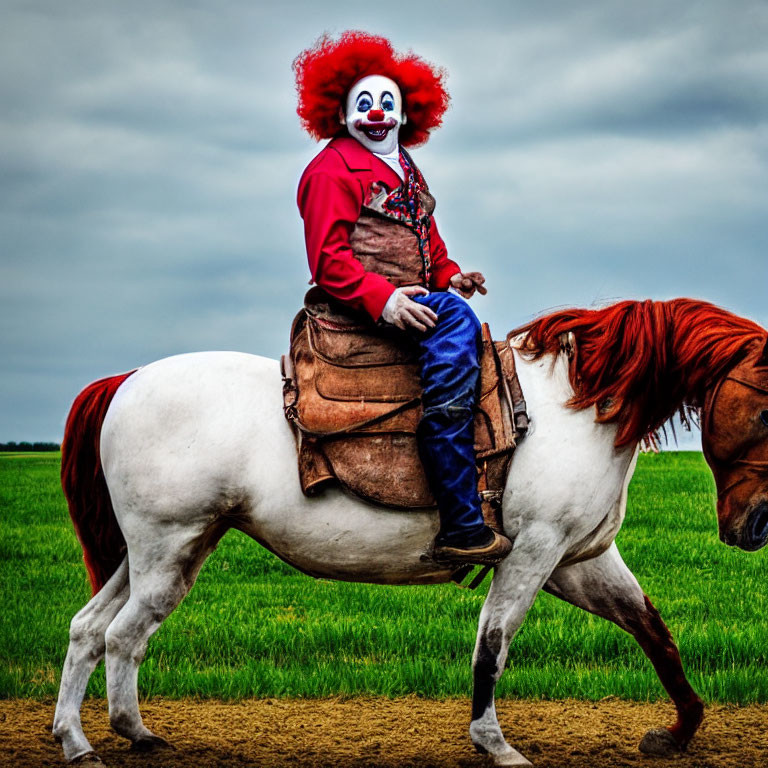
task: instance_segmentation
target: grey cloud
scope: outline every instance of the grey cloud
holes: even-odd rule
[[[735,125],[754,126],[768,117],[768,97],[764,88],[767,56],[761,36],[768,26],[743,28],[741,37],[728,36],[728,44],[722,42],[722,22],[717,13],[706,25],[688,20],[682,28],[652,33],[641,25],[622,30],[618,35],[606,34],[604,18],[590,16],[572,29],[555,20],[534,28],[491,32],[491,38],[470,42],[474,53],[461,77],[456,101],[468,102],[462,125],[468,140],[481,138],[494,144],[582,134],[683,134],[687,136]],[[486,50],[499,60],[492,77],[483,78],[479,68],[487,65]],[[491,111],[494,121],[469,121],[466,117]]]

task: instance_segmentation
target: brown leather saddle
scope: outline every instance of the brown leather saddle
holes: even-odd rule
[[[307,293],[304,307],[292,322],[290,354],[282,357],[284,411],[297,436],[301,488],[310,497],[329,484],[338,483],[346,490],[369,501],[399,509],[433,508],[435,504],[417,450],[416,430],[421,414],[418,350],[406,334],[390,326],[373,323],[367,315],[350,310],[317,287]],[[480,381],[481,392],[475,418],[475,447],[478,470],[478,486],[486,522],[501,531],[500,507],[509,463],[517,442],[528,429],[528,418],[509,340],[494,343],[484,323]]]

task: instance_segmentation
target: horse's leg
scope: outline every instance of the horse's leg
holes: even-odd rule
[[[165,740],[155,735],[144,726],[139,710],[137,682],[138,670],[146,651],[148,640],[191,589],[201,566],[220,538],[223,530],[214,534],[188,534],[181,540],[178,534],[163,535],[155,530],[143,546],[128,544],[130,571],[130,597],[107,629],[105,659],[110,722],[115,731],[132,742],[132,749],[136,751],[149,751],[157,747],[168,746]]]
[[[509,645],[538,593],[562,555],[562,549],[557,540],[551,537],[548,531],[540,531],[538,535],[524,538],[522,534],[516,538],[512,553],[497,567],[489,593],[482,610],[473,661],[474,684],[470,736],[477,750],[491,755],[496,766],[528,766],[530,762],[506,742],[497,719],[494,700],[496,683],[503,672]]]
[[[69,761],[93,752],[92,747],[83,733],[80,716],[80,709],[89,678],[105,651],[105,631],[128,598],[128,565],[126,557],[115,573],[98,593],[75,616],[70,623],[70,642],[63,668],[53,727],[53,735],[61,743],[65,757]],[[92,760],[95,764],[99,760],[94,754]]]
[[[558,597],[594,614],[610,620],[629,633],[633,635],[653,665],[662,684],[672,700],[677,710],[677,721],[667,729],[653,729],[645,734],[640,744],[640,750],[649,754],[668,755],[684,750],[703,720],[703,703],[686,679],[679,652],[663,620],[623,561],[614,543],[602,556],[578,564],[557,569],[544,588]]]

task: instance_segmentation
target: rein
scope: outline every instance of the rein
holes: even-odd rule
[[[702,414],[702,433],[706,433],[717,398],[723,385],[726,381],[731,381],[745,387],[750,388],[762,393],[768,394],[768,388],[756,382],[731,374],[727,374],[718,380],[707,399]],[[729,463],[736,465],[743,466],[748,473],[763,473],[768,472],[768,460],[755,460],[740,458]],[[735,487],[748,479],[747,475],[743,475],[718,492],[718,499],[722,498]],[[705,455],[709,463],[719,465],[725,463],[719,461],[705,451]]]

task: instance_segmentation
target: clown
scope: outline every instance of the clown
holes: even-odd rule
[[[425,143],[431,130],[439,126],[450,99],[443,85],[444,74],[413,54],[398,55],[385,38],[349,30],[336,41],[325,36],[294,60],[299,102],[297,111],[306,130],[317,139],[332,139],[303,172],[298,191],[298,206],[304,222],[307,254],[313,281],[338,301],[368,314],[374,322],[392,324],[417,341],[420,356],[423,414],[417,432],[420,456],[439,510],[440,529],[435,541],[433,556],[440,563],[498,563],[512,549],[509,540],[484,525],[477,489],[474,449],[474,413],[479,379],[480,323],[466,301],[477,291],[485,295],[484,278],[480,272],[463,272],[449,257],[432,214],[436,203],[406,147]]]

